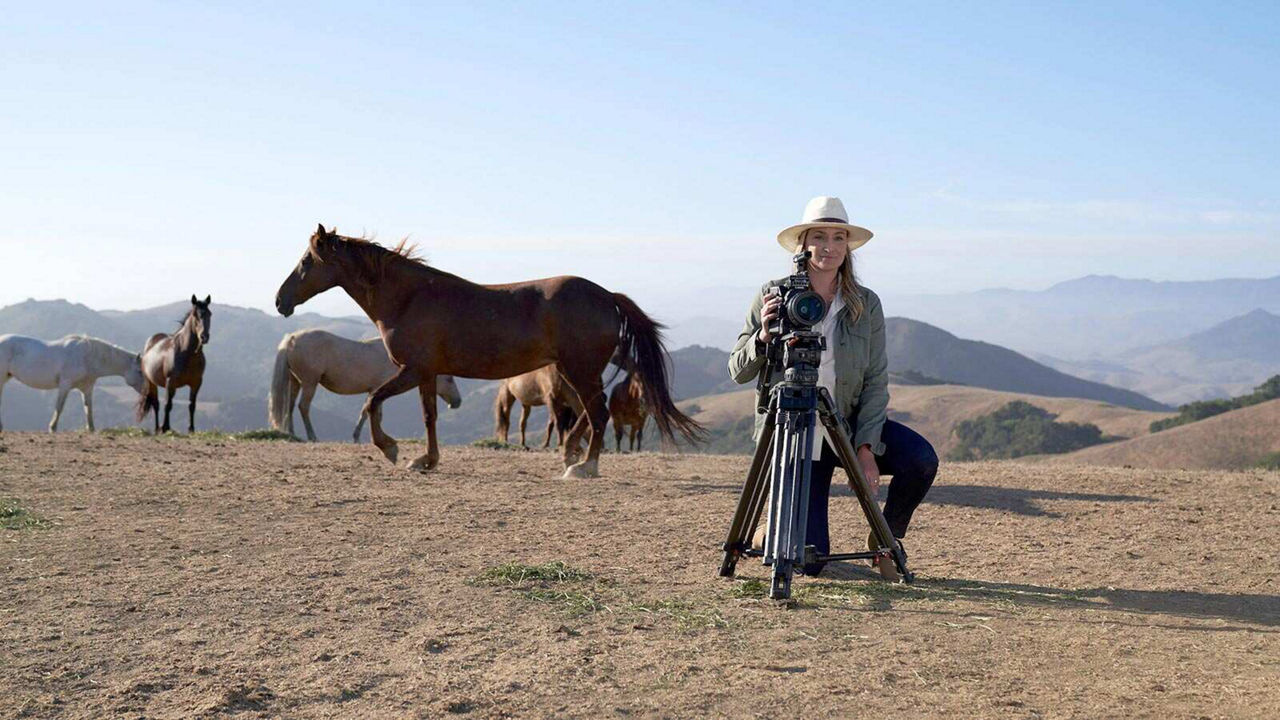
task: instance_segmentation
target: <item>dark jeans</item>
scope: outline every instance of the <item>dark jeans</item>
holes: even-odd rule
[[[932,445],[923,437],[906,426],[893,420],[887,420],[883,427],[881,439],[885,446],[884,454],[875,457],[881,476],[892,476],[883,512],[889,526],[896,538],[904,537],[914,511],[924,499],[934,480],[938,469],[938,458]],[[810,506],[805,543],[815,546],[816,553],[825,554],[830,552],[828,521],[828,499],[833,472],[839,463],[835,453],[823,440],[822,458],[813,460],[811,475]],[[815,575],[822,569],[822,563],[805,567],[807,575]]]

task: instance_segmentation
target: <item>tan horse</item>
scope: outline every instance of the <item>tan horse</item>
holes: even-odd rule
[[[274,429],[294,434],[293,411],[296,402],[308,439],[313,442],[317,440],[309,415],[311,403],[318,385],[338,395],[368,394],[392,377],[398,369],[389,358],[380,338],[358,341],[348,339],[320,329],[308,329],[285,335],[279,345],[273,369],[269,398],[269,421]],[[451,375],[439,375],[436,381],[436,392],[453,410],[461,405],[460,391]],[[352,436],[354,442],[358,442],[367,415],[362,410]]]
[[[202,384],[206,361],[202,347],[209,342],[211,324],[210,295],[200,302],[193,293],[191,300],[191,307],[177,332],[171,335],[155,334],[148,339],[140,356],[144,380],[143,389],[137,407],[137,420],[141,423],[149,409],[155,413],[155,432],[170,432],[170,415],[176,390],[184,386],[189,388],[189,421],[188,432],[194,432],[194,418],[198,394]],[[158,390],[161,386],[166,389],[163,427],[159,419]]]
[[[521,447],[526,446],[526,427],[531,408],[537,406],[548,406],[548,422],[543,448],[549,448],[553,426],[557,431],[558,441],[563,446],[565,434],[572,422],[566,423],[562,421],[569,416],[575,419],[584,411],[579,399],[552,364],[505,380],[502,384],[495,399],[495,438],[505,444],[509,436],[510,416],[513,405],[518,400],[521,405],[520,429]]]
[[[608,406],[615,431],[617,450],[621,453],[621,442],[625,427],[629,426],[629,450],[634,451],[641,449],[642,443],[643,429],[648,416],[644,403],[644,389],[639,376],[630,373],[624,381],[614,386],[611,391]]]
[[[565,477],[595,477],[608,414],[601,376],[615,350],[633,361],[644,383],[646,402],[661,434],[673,438],[676,431],[692,442],[704,436],[703,428],[676,408],[670,396],[664,350],[658,325],[623,294],[610,292],[584,278],[567,276],[501,285],[481,285],[430,267],[412,258],[402,242],[394,251],[363,239],[344,237],[319,226],[310,238],[302,258],[282,284],[275,299],[278,311],[287,318],[301,302],[338,285],[362,308],[379,329],[391,359],[399,368],[397,374],[375,391],[366,404],[374,444],[394,463],[399,452],[396,442],[381,430],[380,406],[387,398],[417,387],[422,398],[429,451],[409,464],[411,468],[430,469],[438,463],[439,453],[435,430],[434,378],[441,374],[488,379],[506,379],[553,363],[586,407],[564,443]],[[589,431],[588,457],[575,464],[578,442]]]

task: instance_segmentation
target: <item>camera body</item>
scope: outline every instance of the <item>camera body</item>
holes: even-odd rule
[[[769,327],[772,338],[766,351],[766,366],[759,379],[757,412],[765,413],[768,406],[768,389],[772,387],[775,373],[782,372],[782,382],[778,388],[779,410],[812,410],[817,404],[816,392],[822,352],[826,349],[825,336],[814,327],[821,323],[827,312],[827,307],[820,295],[812,289],[807,271],[810,252],[802,250],[794,256],[796,272],[770,291],[770,295],[783,298],[779,314]]]
[[[812,254],[806,250],[801,250],[793,258],[796,268],[795,272],[779,285],[770,289],[770,296],[780,297],[782,301],[779,314],[771,323],[768,329],[776,341],[780,338],[784,338],[799,330],[808,330],[822,322],[827,312],[826,304],[818,293],[813,290],[807,272],[808,262]]]

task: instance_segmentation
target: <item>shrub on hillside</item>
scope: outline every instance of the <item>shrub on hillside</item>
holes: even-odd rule
[[[1014,458],[1027,455],[1064,453],[1104,442],[1101,431],[1096,425],[1088,424],[1055,422],[1055,415],[1024,401],[1014,401],[989,414],[958,423],[954,431],[960,443],[948,454],[948,459],[965,461],[985,459]]]
[[[1272,452],[1260,459],[1255,466],[1259,468],[1270,470],[1280,470],[1280,452]]]
[[[1280,375],[1275,375],[1255,388],[1252,393],[1234,398],[1192,402],[1179,407],[1179,415],[1154,422],[1150,425],[1150,431],[1154,433],[1173,427],[1204,419],[1233,410],[1280,398]]]

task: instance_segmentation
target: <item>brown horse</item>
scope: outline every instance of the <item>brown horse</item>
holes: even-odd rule
[[[155,432],[170,432],[170,417],[174,396],[178,388],[189,387],[189,421],[188,432],[195,432],[194,420],[197,398],[202,382],[206,363],[203,347],[209,340],[211,324],[210,295],[200,302],[193,293],[191,300],[191,306],[178,331],[171,335],[155,334],[148,339],[140,356],[144,385],[137,407],[137,420],[141,423],[149,409],[155,413]],[[162,428],[159,419],[158,387],[166,388],[166,400]]]
[[[548,406],[548,423],[543,448],[549,447],[553,427],[557,429],[559,444],[564,445],[564,436],[574,421],[564,422],[566,417],[577,418],[584,410],[579,399],[552,364],[506,380],[502,384],[495,398],[495,438],[506,444],[509,433],[511,409],[517,400],[521,405],[520,429],[521,447],[526,446],[526,428],[530,410],[536,406]]]
[[[624,432],[624,427],[629,426],[629,447],[632,452],[641,449],[644,424],[648,417],[644,402],[644,391],[643,384],[638,375],[630,373],[624,381],[614,386],[610,393],[608,407],[615,431],[617,450],[621,453],[621,442]]]
[[[568,276],[501,285],[480,285],[431,267],[413,258],[403,242],[393,250],[362,239],[344,237],[319,225],[300,260],[281,286],[276,297],[277,310],[287,318],[301,302],[338,285],[362,308],[379,329],[390,357],[400,370],[366,401],[374,444],[394,463],[398,444],[381,430],[381,405],[387,398],[417,387],[422,400],[428,443],[428,453],[409,464],[411,468],[432,469],[440,459],[436,436],[435,377],[440,374],[487,379],[509,378],[553,363],[587,409],[578,419],[564,444],[565,477],[595,477],[608,414],[601,376],[616,350],[634,362],[645,385],[645,399],[661,433],[673,439],[676,432],[693,442],[705,434],[700,426],[677,409],[669,394],[665,353],[658,325],[623,294],[610,292],[583,278]],[[590,430],[587,458],[575,464],[579,439]]]

